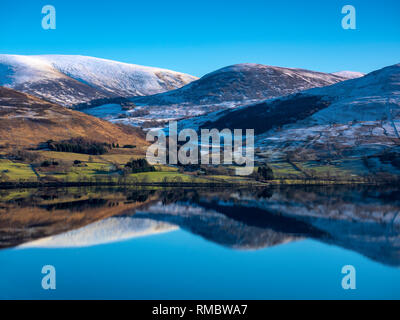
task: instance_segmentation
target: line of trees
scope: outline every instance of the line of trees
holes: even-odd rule
[[[138,159],[136,160],[132,159],[128,162],[127,162],[124,168],[124,172],[127,173],[131,173],[148,172],[152,172],[156,171],[155,167],[149,164],[146,159]]]
[[[54,151],[61,152],[66,152],[86,154],[95,155],[100,155],[110,152],[108,151],[112,148],[112,144],[99,142],[88,140],[80,137],[78,138],[74,138],[67,140],[56,142],[51,140],[47,141],[47,145],[49,149]]]

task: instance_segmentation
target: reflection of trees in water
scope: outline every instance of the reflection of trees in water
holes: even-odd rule
[[[10,190],[3,192],[3,200],[0,204],[0,248],[11,247],[26,242],[80,228],[103,219],[128,213],[132,214],[134,210],[157,199],[156,190],[113,188],[108,189],[102,188],[68,188],[64,189]]]
[[[95,208],[103,207],[107,205],[108,201],[104,199],[89,199],[85,200],[82,200],[70,202],[66,202],[50,204],[40,205],[38,206],[49,211],[58,210],[63,210],[67,209],[71,211],[84,211],[88,209]],[[113,206],[113,203],[109,204]]]
[[[181,189],[167,188],[169,189],[164,189],[160,191],[159,195],[163,205],[166,205],[180,201],[190,201],[195,202],[199,201],[199,191],[195,189]]]
[[[2,190],[0,193],[1,199],[8,199],[2,202],[22,208],[35,206],[51,210],[61,210],[70,209],[74,211],[83,211],[89,208],[104,207],[110,207],[118,205],[119,201],[146,202],[150,196],[154,195],[158,191],[149,189],[140,189],[87,187],[85,188],[73,188],[51,189],[38,189]],[[14,197],[10,197],[13,193],[17,195]]]
[[[150,196],[155,194],[157,192],[154,190],[135,190],[137,191],[128,192],[126,198],[129,201],[139,202],[143,202],[147,201]]]

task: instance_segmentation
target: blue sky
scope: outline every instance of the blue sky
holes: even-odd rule
[[[400,0],[353,0],[305,1],[283,0],[278,1],[260,0],[208,0],[196,1],[184,0],[157,1],[115,0],[110,1],[78,0],[2,0],[0,6],[0,53],[27,54],[77,54],[94,56],[144,65],[166,68],[199,76],[231,64],[249,62],[290,67],[297,67],[328,72],[347,70],[367,72],[400,62]],[[41,8],[48,4],[55,6],[57,13],[57,29],[48,31],[41,29]],[[344,30],[341,26],[341,8],[348,3],[357,9],[357,30]]]

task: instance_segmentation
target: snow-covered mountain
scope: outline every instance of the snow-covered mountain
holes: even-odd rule
[[[360,72],[348,71],[338,71],[340,72],[335,72],[331,74],[335,75],[349,79],[353,79],[362,77],[366,74]]]
[[[68,55],[46,55],[32,56],[10,55],[0,55],[0,86],[5,86],[34,95],[65,106],[70,106],[95,100],[116,97],[129,97],[155,94],[179,88],[197,79],[198,78],[189,75],[168,70],[141,66],[91,57]]]
[[[256,140],[257,144],[269,158],[286,157],[289,153],[299,159],[319,159],[323,158],[332,159],[350,156],[367,156],[400,146],[400,63],[371,73],[363,77],[350,80],[322,88],[316,88],[282,98],[266,101],[232,110],[228,110],[196,119],[198,125],[205,127],[220,128],[254,128],[257,135]]]
[[[200,79],[178,89],[155,95],[142,97],[136,97],[131,100],[138,106],[126,114],[126,118],[122,121],[136,123],[142,121],[157,119],[175,119],[196,116],[241,105],[286,95],[316,87],[322,87],[346,80],[347,77],[301,69],[293,69],[246,63],[226,67],[205,75]]]

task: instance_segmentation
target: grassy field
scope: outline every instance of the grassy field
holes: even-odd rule
[[[2,173],[4,178],[6,179],[17,180],[36,180],[37,177],[29,164],[20,163],[9,160],[4,159],[0,159],[0,173]]]
[[[297,170],[290,164],[287,162],[271,162],[269,165],[273,171],[275,178],[288,178],[286,179],[293,178],[305,178],[304,174]]]
[[[173,182],[184,182],[188,183],[192,182],[197,183],[205,183],[209,182],[209,180],[193,175],[184,174],[182,173],[174,172],[168,171],[170,172],[149,172],[133,174],[129,174],[129,178],[137,179],[137,181],[142,182],[147,182],[151,183],[160,182],[166,182],[170,183]]]
[[[318,162],[314,161],[307,162],[301,163],[296,162],[296,166],[300,168],[303,172],[309,176],[314,177],[340,177],[344,178],[352,175],[351,171],[340,166],[340,163],[335,163],[322,165]]]
[[[67,172],[59,171],[55,167],[54,170],[42,172],[39,168],[37,171],[41,178],[46,177],[52,177],[63,180],[72,181],[86,180],[92,177],[98,176],[103,178],[111,173],[111,166],[109,163],[91,162],[82,162],[81,165],[71,167]]]
[[[123,164],[127,163],[131,159],[136,159],[142,157],[144,157],[135,150],[131,150],[119,149],[107,154],[101,155],[90,155],[84,154],[63,152],[47,151],[34,151],[41,157],[47,159],[61,160],[68,161],[73,161],[77,160],[87,162],[91,159],[91,161],[99,163],[114,163]]]
[[[43,151],[29,151],[35,155],[35,161],[21,161],[5,159],[0,159],[0,182],[31,182],[35,181],[68,182],[94,182],[98,183],[111,182],[120,184],[145,183],[188,183],[205,184],[209,183],[228,184],[261,184],[254,176],[243,177],[233,175],[234,167],[225,167],[215,168],[209,172],[198,170],[186,172],[173,166],[163,165],[154,165],[156,172],[147,172],[123,174],[125,164],[133,159],[143,158],[143,154],[134,149],[113,149],[110,153],[102,155],[91,155],[65,152]],[[335,161],[328,163],[313,161],[299,162],[301,161],[291,162],[285,161],[269,163],[275,178],[268,183],[282,183],[286,184],[299,183],[305,180],[321,181],[326,180],[328,184],[334,181],[345,181],[360,180],[367,172],[360,159],[349,159],[341,161]],[[46,161],[52,164],[48,166],[41,165]],[[257,172],[258,166],[253,172]]]
[[[127,162],[133,159],[144,158],[134,149],[132,150],[120,149],[104,155],[91,155],[65,152],[45,151],[31,151],[37,159],[32,164],[14,160],[0,159],[0,173],[3,173],[2,178],[2,182],[50,181],[69,182],[92,181],[100,182],[136,183],[201,183],[232,183],[248,181],[248,179],[221,175],[209,176],[199,175],[194,172],[179,172],[177,167],[165,165],[154,165],[156,172],[145,172],[122,175],[122,171]],[[44,167],[40,164],[45,161],[58,164]]]
[[[276,179],[302,179],[306,178],[325,179],[336,179],[341,180],[362,178],[362,175],[369,173],[363,166],[361,160],[357,159],[347,159],[349,160],[334,161],[330,163],[324,163],[317,161],[310,161],[300,162],[296,161],[291,163],[287,162],[274,162],[269,164],[273,171]]]

